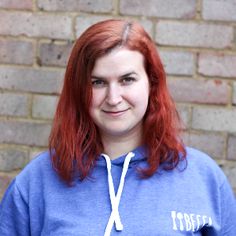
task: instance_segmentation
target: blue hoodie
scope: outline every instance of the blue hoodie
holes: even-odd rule
[[[137,167],[146,167],[146,152],[142,146],[130,153],[111,161],[107,155],[101,155],[90,177],[82,181],[76,180],[71,188],[66,185],[53,170],[48,152],[43,153],[29,163],[19,175],[12,181],[5,194],[0,206],[0,236],[50,236],[100,236],[104,235],[163,236],[193,235],[236,236],[236,207],[234,195],[224,174],[214,161],[206,155],[194,149],[187,148],[187,166],[185,161],[180,162],[176,169],[169,171],[165,171],[160,168],[153,176],[147,179],[141,179],[136,171]]]

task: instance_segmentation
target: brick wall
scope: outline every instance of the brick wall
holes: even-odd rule
[[[85,0],[0,0],[0,6],[0,197],[9,182],[22,167],[39,152],[47,148],[47,140],[50,130],[51,122],[62,83],[66,63],[74,40],[90,25],[100,20],[111,18],[131,18],[139,21],[154,39],[158,47],[168,75],[168,83],[171,93],[178,105],[178,108],[184,122],[184,140],[190,145],[206,152],[219,162],[236,191],[236,25],[236,0],[99,0],[95,1]]]

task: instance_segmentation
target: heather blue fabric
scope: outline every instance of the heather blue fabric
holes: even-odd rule
[[[141,180],[135,168],[146,166],[146,152],[142,146],[133,151],[136,156],[132,159],[125,179],[125,183],[119,207],[120,218],[124,227],[123,231],[117,232],[113,226],[111,235],[157,236],[199,235],[230,236],[236,236],[236,205],[234,195],[224,174],[214,161],[205,154],[194,149],[187,147],[187,162],[180,162],[179,167],[171,171],[165,171],[160,168],[158,172],[150,178]],[[0,236],[50,236],[103,236],[111,211],[111,205],[108,188],[106,163],[104,158],[100,157],[90,177],[81,182],[77,179],[71,188],[60,180],[51,165],[49,153],[45,152],[34,159],[24,169],[12,182],[6,192],[0,206]],[[125,156],[125,155],[112,161],[112,173],[115,189],[117,190]]]

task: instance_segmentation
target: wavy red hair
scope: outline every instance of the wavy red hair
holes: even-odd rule
[[[96,158],[103,150],[103,146],[97,128],[90,116],[89,111],[92,95],[92,90],[90,78],[96,59],[106,54],[116,47],[123,47],[141,52],[145,59],[145,67],[150,83],[150,97],[147,111],[144,118],[144,127],[143,142],[147,147],[149,168],[140,171],[146,177],[153,175],[161,164],[165,164],[165,169],[172,169],[176,167],[180,159],[179,156],[185,157],[186,155],[184,147],[179,137],[180,125],[178,113],[169,93],[167,88],[165,71],[157,51],[155,44],[139,23],[122,20],[115,20],[113,19],[100,22],[91,26],[79,37],[75,43],[70,56],[66,70],[63,88],[61,94],[55,115],[49,141],[49,149],[51,150],[52,162],[54,167],[62,179],[69,183],[71,183],[77,173],[82,181],[94,167]]]

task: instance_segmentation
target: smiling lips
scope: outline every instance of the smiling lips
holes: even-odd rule
[[[128,109],[117,111],[108,111],[104,110],[102,111],[108,115],[115,117],[123,115],[125,112],[129,110],[129,107]]]

